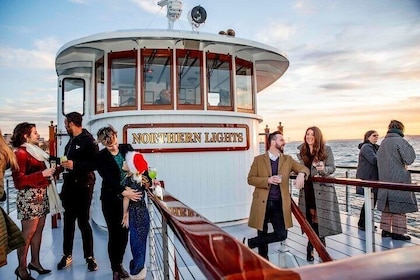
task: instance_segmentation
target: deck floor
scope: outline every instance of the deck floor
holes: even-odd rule
[[[89,280],[98,279],[104,280],[113,278],[112,277],[107,251],[107,232],[102,229],[93,222],[92,225],[94,236],[94,245],[95,257],[100,268],[94,272],[88,272],[83,255],[80,231],[76,228],[73,257],[73,265],[66,269],[58,271],[56,266],[62,255],[62,221],[59,220],[59,228],[51,229],[51,217],[48,215],[43,234],[43,240],[41,250],[41,258],[44,268],[53,269],[52,273],[45,275],[39,275],[33,271],[33,276],[37,279],[43,279],[47,280],[52,279],[68,280],[79,279]],[[343,233],[338,235],[326,238],[327,250],[334,259],[341,259],[353,256],[364,254],[365,246],[365,233],[357,229],[357,218],[342,213]],[[290,253],[294,255],[299,266],[312,265],[306,261],[306,236],[301,234],[301,227],[295,226],[289,230],[287,243]],[[410,242],[392,240],[391,238],[381,238],[379,229],[375,235],[375,251],[384,251],[390,249],[416,245],[420,245],[420,239],[413,237]],[[242,242],[243,237],[254,237],[256,234],[256,230],[248,227],[246,223],[231,225],[221,225],[223,229],[234,237],[240,242]],[[16,251],[12,251],[8,256],[8,264],[0,269],[0,280],[6,280],[15,279],[14,271],[18,265]],[[280,243],[275,243],[269,245],[269,257],[271,262],[275,265],[279,266],[279,255]],[[128,245],[123,263],[127,269],[130,258],[132,257]],[[191,265],[190,270],[196,270],[192,261],[186,265]],[[11,217],[16,221],[16,213],[12,212]],[[314,264],[320,262],[316,254]],[[147,279],[152,279],[151,274],[149,272]],[[20,226],[20,220],[16,223]],[[295,220],[294,225],[298,224]],[[182,271],[182,265],[179,264]]]

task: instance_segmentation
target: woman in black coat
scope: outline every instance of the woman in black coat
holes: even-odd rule
[[[127,197],[131,200],[136,201],[140,199],[141,194],[131,189],[126,189],[120,184],[127,172],[123,170],[123,166],[127,152],[134,150],[130,144],[118,144],[117,133],[111,125],[100,129],[97,134],[98,138],[98,142],[106,147],[97,153],[96,162],[96,168],[102,179],[101,198],[103,214],[107,225],[109,238],[108,241],[108,253],[111,264],[111,268],[113,272],[113,279],[116,280],[129,277],[128,272],[123,268],[122,263],[128,240],[128,229],[123,227],[121,223],[123,218],[123,197]]]
[[[364,138],[364,142],[359,144],[358,148],[360,149],[358,160],[358,165],[356,174],[356,178],[365,180],[378,181],[377,152],[380,147],[376,144],[378,140],[378,133],[374,130],[370,130],[365,133]],[[360,230],[365,231],[365,204],[363,204],[360,214],[358,225]],[[375,207],[377,200],[378,189],[374,187],[373,191],[374,197],[374,202],[373,207]],[[364,195],[363,187],[356,187],[356,193]]]

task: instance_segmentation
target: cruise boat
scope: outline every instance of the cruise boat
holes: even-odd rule
[[[147,279],[397,279],[420,279],[420,240],[414,237],[408,242],[383,240],[374,229],[374,224],[368,221],[366,233],[357,229],[355,218],[347,213],[342,212],[343,234],[327,238],[327,248],[322,244],[294,206],[294,225],[286,242],[270,245],[269,261],[261,258],[241,242],[243,237],[251,237],[257,233],[246,225],[252,196],[252,188],[247,188],[246,175],[254,157],[260,153],[259,142],[265,139],[268,129],[260,137],[259,128],[262,118],[258,114],[257,94],[280,78],[288,68],[289,62],[285,54],[273,47],[246,39],[236,37],[233,29],[214,34],[201,33],[198,28],[206,21],[207,14],[204,7],[198,6],[188,12],[192,31],[173,30],[173,23],[182,15],[182,1],[162,0],[158,4],[167,7],[168,30],[127,30],[102,33],[74,40],[61,47],[56,56],[56,70],[58,78],[57,123],[50,126],[50,154],[62,156],[68,139],[64,125],[64,115],[75,110],[83,114],[83,125],[94,135],[103,126],[112,125],[118,132],[121,141],[130,144],[144,155],[150,166],[157,167],[158,179],[164,183],[165,190],[162,200],[149,193],[148,200],[152,224],[149,238]],[[98,175],[92,205],[92,223],[95,239],[95,256],[99,265],[99,271],[87,272],[83,257],[80,233],[76,230],[73,266],[64,270],[54,270],[62,252],[62,223],[59,216],[49,218],[44,233],[41,255],[43,267],[54,269],[51,274],[38,276],[38,279],[112,279],[107,252],[107,232],[100,205],[99,195],[101,179]],[[338,178],[317,178],[316,180],[329,180],[339,185],[396,188],[407,188],[412,186]],[[9,254],[9,264],[0,269],[0,280],[13,279],[18,260]],[[309,263],[304,259],[307,236],[311,239],[318,253],[314,263]],[[131,253],[127,247],[124,263],[127,268]],[[11,216],[16,220],[16,214],[12,211]],[[366,191],[368,204],[370,192]]]

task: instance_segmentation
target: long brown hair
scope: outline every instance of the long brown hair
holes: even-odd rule
[[[322,161],[326,159],[327,155],[325,151],[325,144],[321,130],[317,127],[316,126],[312,126],[312,127],[307,128],[306,132],[305,130],[304,142],[300,150],[300,155],[303,161],[306,166],[310,166],[312,164],[312,160],[318,161]],[[306,141],[306,135],[309,130],[312,130],[314,133],[314,137],[315,139],[312,153],[310,152],[310,148],[308,143]]]
[[[4,160],[6,163],[6,168],[10,166],[13,171],[15,171],[19,170],[19,167],[15,156],[11,148],[6,142],[0,128],[0,160]],[[3,172],[3,170],[0,170],[0,172]]]

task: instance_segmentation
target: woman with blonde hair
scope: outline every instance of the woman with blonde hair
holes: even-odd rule
[[[25,244],[22,234],[20,230],[12,220],[2,208],[0,208],[0,267],[7,264],[7,254],[13,250],[19,248]],[[13,171],[15,171],[19,169],[18,163],[12,150],[8,145],[3,137],[0,128],[0,201],[6,201],[6,193],[4,189],[4,180],[5,170],[9,168]]]
[[[47,188],[50,184],[55,168],[48,168],[46,162],[49,157],[38,145],[40,136],[37,131],[35,124],[24,122],[17,125],[14,130],[12,138],[12,143],[15,148],[15,155],[20,169],[12,172],[15,188],[17,189],[16,202],[17,213],[22,225],[22,231],[26,244],[17,250],[19,265],[15,272],[17,277],[24,280],[35,279],[29,275],[27,269],[34,270],[39,274],[46,274],[52,271],[48,269],[44,269],[40,263],[40,250],[42,238],[42,233],[45,223],[46,215],[50,212],[50,208],[47,193]],[[30,247],[31,251],[31,262],[27,265],[27,255]]]

